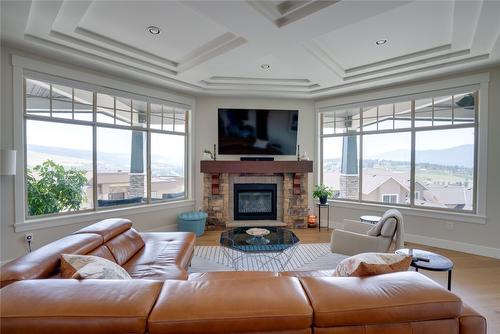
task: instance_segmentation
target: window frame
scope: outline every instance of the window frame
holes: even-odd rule
[[[192,184],[193,170],[190,166],[192,147],[192,132],[191,125],[195,99],[166,91],[104,77],[91,73],[31,59],[12,54],[13,75],[12,79],[13,89],[14,128],[18,130],[14,131],[14,148],[19,152],[16,167],[16,174],[14,178],[15,216],[14,228],[16,232],[66,225],[89,221],[116,216],[117,212],[124,214],[131,214],[161,210],[168,208],[192,207],[194,203],[191,190]],[[55,213],[47,215],[27,216],[26,164],[25,78],[49,82],[54,84],[68,86],[74,89],[90,90],[94,93],[94,107],[97,103],[95,96],[95,92],[105,93],[109,92],[120,97],[124,96],[152,103],[159,103],[180,108],[186,110],[186,118],[185,133],[174,132],[178,135],[183,135],[185,144],[184,171],[184,188],[185,196],[181,199],[169,199],[151,202],[150,189],[148,186],[148,203],[139,203],[133,206],[125,205],[98,208],[96,200],[93,208],[76,211]],[[84,124],[89,125],[89,121],[83,121],[63,118],[39,117],[34,116],[29,118],[52,122],[62,122],[69,121],[73,124]],[[97,192],[97,187],[93,187],[93,194]],[[92,128],[97,126],[94,118]],[[145,131],[149,133],[150,129],[140,128]],[[77,77],[82,80],[67,79]],[[126,129],[134,129],[130,125]],[[95,158],[93,158],[95,171]]]
[[[355,200],[351,199],[329,199],[333,204],[339,207],[369,210],[382,212],[387,209],[393,207],[399,209],[406,214],[415,216],[484,224],[486,220],[486,174],[488,98],[489,73],[482,73],[444,80],[384,89],[327,99],[315,103],[316,116],[316,132],[315,155],[318,162],[315,167],[315,178],[319,184],[323,182],[323,137],[341,136],[346,134],[328,135],[322,135],[322,113],[338,110],[394,103],[434,96],[443,96],[437,94],[458,94],[467,90],[479,92],[475,102],[476,104],[474,128],[475,134],[474,181],[473,210],[463,210],[418,206],[414,206],[415,178],[414,164],[415,156],[415,132],[421,131],[446,129],[448,125],[421,127],[414,126],[407,128],[375,131],[375,133],[389,133],[410,131],[412,135],[411,166],[411,205],[399,204],[389,204],[378,202],[365,201],[361,200],[362,188],[362,169],[360,169],[360,198]],[[360,137],[360,160],[362,160],[362,138],[368,131],[363,132],[362,127],[357,133]],[[471,123],[453,125],[449,128],[472,128]],[[411,111],[414,112],[414,104]],[[412,123],[414,119],[412,114]]]

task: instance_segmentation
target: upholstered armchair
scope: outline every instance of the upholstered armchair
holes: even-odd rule
[[[374,225],[360,222],[345,220],[344,225],[342,229],[334,229],[331,238],[331,251],[334,253],[344,254],[349,256],[367,252],[379,252],[384,253],[389,252],[393,239],[396,239],[396,248],[402,247],[403,233],[402,215],[396,210],[388,210],[377,224]]]

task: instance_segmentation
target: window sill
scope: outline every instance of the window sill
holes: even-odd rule
[[[450,212],[434,210],[387,205],[381,204],[364,203],[349,201],[333,200],[329,200],[329,203],[334,207],[353,209],[359,209],[368,210],[374,212],[378,212],[382,213],[391,208],[399,210],[403,215],[433,219],[447,221],[480,224],[486,224],[487,217],[479,214],[468,213]]]
[[[77,214],[55,216],[36,219],[31,219],[24,222],[15,223],[14,228],[15,232],[22,232],[40,229],[53,228],[53,227],[62,226],[110,218],[122,215],[136,214],[159,211],[168,209],[172,209],[188,207],[194,207],[196,201],[192,200],[181,200],[181,201],[157,203],[130,207],[125,207],[99,211],[93,211]]]

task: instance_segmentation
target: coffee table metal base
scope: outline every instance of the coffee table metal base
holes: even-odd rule
[[[277,268],[280,271],[285,271],[287,265],[290,261],[299,246],[297,244],[284,250],[273,252],[246,252],[240,251],[226,247],[222,247],[224,254],[229,260],[233,269],[239,271],[244,269],[244,263],[253,260],[257,267],[255,270],[260,271],[276,271]]]

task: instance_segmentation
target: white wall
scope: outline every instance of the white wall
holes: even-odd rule
[[[203,200],[202,185],[203,179],[200,170],[200,161],[202,158],[202,152],[205,148],[213,150],[213,145],[218,143],[218,120],[217,118],[218,108],[239,108],[299,110],[299,120],[298,139],[297,143],[300,145],[301,155],[305,150],[311,159],[314,152],[314,139],[315,129],[314,102],[310,100],[290,99],[250,98],[218,97],[198,97],[196,104],[196,115],[194,120],[195,136],[194,154],[195,170],[195,197],[197,208],[202,206]],[[239,160],[239,156],[220,155],[217,160]],[[308,177],[309,193],[311,196],[314,179],[312,173]],[[276,156],[275,160],[296,160],[297,156]],[[312,198],[310,195],[309,202],[309,207],[312,207]]]
[[[476,74],[489,72],[490,76],[488,100],[488,121],[486,125],[487,129],[487,166],[486,189],[486,220],[485,224],[462,222],[452,219],[439,219],[405,215],[405,224],[406,240],[439,247],[446,248],[500,258],[500,66],[487,69],[458,75],[437,78],[412,84],[428,84],[440,80],[454,79]],[[342,226],[343,219],[352,219],[357,220],[363,214],[375,214],[380,215],[381,210],[376,210],[340,207],[335,205],[332,209],[333,215],[331,222],[332,226]],[[406,85],[395,85],[381,89],[362,92],[368,94],[383,95],[384,90],[404,88]],[[355,94],[336,97],[331,100],[339,100],[348,99]]]
[[[1,235],[0,262],[5,262],[10,259],[23,255],[27,251],[24,239],[24,234],[31,231],[34,235],[33,248],[37,248],[43,245],[66,235],[78,229],[104,218],[117,217],[131,218],[136,229],[140,231],[169,231],[176,230],[176,214],[194,209],[194,201],[187,201],[180,207],[174,207],[170,205],[158,206],[140,210],[136,209],[121,211],[119,210],[100,215],[99,219],[92,217],[80,219],[78,223],[67,225],[21,232],[16,233],[14,229],[15,212],[14,207],[14,176],[0,176],[0,231]],[[13,84],[13,67],[11,63],[11,53],[28,57],[32,59],[42,61],[48,64],[60,66],[61,64],[20,51],[2,47],[1,56],[1,98],[0,121],[0,147],[12,149],[14,145],[14,137],[20,129],[14,129]],[[72,66],[66,65],[61,67],[84,72],[88,75],[95,75],[102,79],[96,84],[102,84],[111,80],[120,80],[116,82],[126,85],[141,87],[142,91],[158,91],[158,87],[154,87],[120,78],[103,76],[103,74]],[[162,90],[167,94],[177,95],[177,93]],[[62,223],[65,219],[59,219],[54,223]],[[187,97],[177,96],[187,99],[194,99]]]

